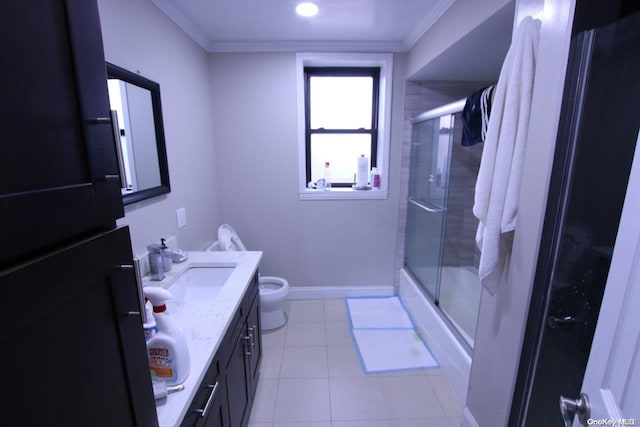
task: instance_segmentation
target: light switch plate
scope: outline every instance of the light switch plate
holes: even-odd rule
[[[177,209],[176,213],[177,219],[177,226],[179,230],[187,225],[187,223],[186,208],[182,207],[184,208]]]

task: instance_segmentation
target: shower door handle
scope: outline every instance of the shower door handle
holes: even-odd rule
[[[433,213],[441,213],[446,211],[448,209],[434,205],[433,206],[435,207],[428,206],[430,205],[426,203],[428,202],[420,201],[419,201],[413,198],[408,198],[407,201],[412,204],[428,212]]]

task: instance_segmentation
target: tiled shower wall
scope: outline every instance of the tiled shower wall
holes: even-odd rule
[[[404,264],[404,249],[407,212],[407,200],[408,195],[412,129],[411,119],[421,113],[447,104],[465,98],[472,93],[493,83],[491,82],[468,82],[446,81],[406,81],[405,88],[404,119],[402,147],[400,194],[400,209],[396,258],[396,286],[399,281],[400,270]],[[473,200],[473,192],[475,185],[475,177],[471,187],[468,180],[462,186],[466,192],[471,191],[471,200]],[[453,199],[463,200],[469,196],[461,194]],[[467,243],[467,238],[460,235],[459,240]],[[459,168],[451,168],[454,173],[460,172]],[[460,257],[455,255],[455,251],[451,251],[450,257]],[[452,159],[452,165],[456,161]],[[470,241],[473,243],[473,236]],[[466,217],[467,213],[462,215]]]
[[[478,267],[480,253],[475,242],[475,237],[478,225],[478,220],[473,214],[473,208],[476,182],[482,154],[483,144],[476,144],[469,147],[461,145],[462,135],[461,114],[456,114],[455,119],[450,170],[449,175],[449,191],[444,235],[446,236],[442,257],[442,266],[473,266]]]

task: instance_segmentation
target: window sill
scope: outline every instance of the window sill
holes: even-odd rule
[[[299,199],[302,200],[380,200],[387,199],[389,193],[385,190],[356,190],[349,188],[333,188],[329,191],[308,189],[299,192]]]

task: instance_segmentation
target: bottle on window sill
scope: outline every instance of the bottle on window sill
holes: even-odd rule
[[[330,167],[330,162],[325,162],[325,166],[323,178],[324,182],[323,190],[326,191],[330,191],[331,189],[331,180]]]

